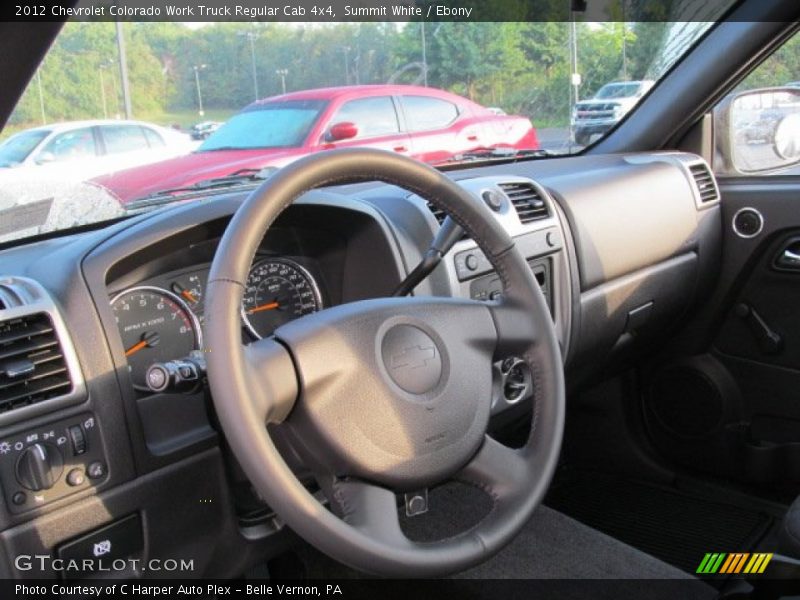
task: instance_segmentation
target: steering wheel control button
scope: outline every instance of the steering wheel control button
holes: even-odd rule
[[[16,492],[12,497],[12,501],[14,505],[21,506],[25,504],[27,500],[27,495],[23,492]]]
[[[88,466],[87,471],[89,478],[95,480],[100,479],[104,477],[106,473],[106,469],[104,464],[99,461],[95,461]]]
[[[82,469],[78,468],[74,468],[69,471],[66,478],[67,484],[73,487],[77,487],[82,485],[86,482],[86,478],[84,473]]]
[[[474,271],[478,269],[479,263],[477,257],[473,254],[468,254],[465,259],[465,265],[470,271]]]
[[[73,454],[77,456],[85,453],[87,448],[86,439],[83,428],[79,425],[70,426],[68,431],[71,441],[73,452]]]
[[[413,517],[428,512],[428,492],[427,488],[422,490],[404,494],[405,511],[407,517]]]
[[[741,209],[735,213],[732,223],[733,231],[740,237],[747,239],[755,237],[760,234],[763,229],[764,223],[764,219],[760,212],[753,208],[748,208]]]
[[[391,328],[384,336],[381,348],[384,365],[393,382],[405,391],[411,394],[420,395],[427,393],[437,386],[442,376],[442,362],[441,353],[434,340],[426,333],[417,327],[410,325],[398,325]]]

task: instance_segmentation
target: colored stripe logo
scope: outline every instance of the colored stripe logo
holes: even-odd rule
[[[762,574],[773,557],[773,553],[706,553],[696,571],[697,574]]]

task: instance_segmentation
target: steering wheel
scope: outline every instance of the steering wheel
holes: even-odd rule
[[[251,194],[234,215],[216,251],[208,281],[206,323],[208,376],[216,411],[228,442],[255,489],[291,528],[321,551],[354,568],[383,576],[430,577],[453,573],[482,562],[503,547],[521,529],[544,496],[557,464],[564,423],[564,382],[560,351],[547,305],[526,261],[486,206],[435,169],[392,153],[366,149],[342,149],[308,156],[280,170]],[[243,346],[241,336],[241,304],[249,268],[263,237],[278,215],[304,192],[321,186],[377,180],[399,186],[426,198],[453,217],[477,243],[497,271],[504,288],[502,299],[488,303],[462,299],[423,297],[369,299],[326,309],[283,325],[270,337]],[[400,527],[396,494],[426,488],[453,479],[476,485],[489,494],[494,507],[478,525],[444,541],[419,543],[407,539]],[[488,436],[493,362],[509,356],[521,356],[531,368],[534,392],[531,433],[524,447],[512,450]],[[292,473],[268,433],[268,423],[284,429],[328,496],[333,512],[325,508]]]

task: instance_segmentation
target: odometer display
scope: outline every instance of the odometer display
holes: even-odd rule
[[[322,306],[319,290],[314,280],[307,270],[295,262],[283,259],[270,259],[258,263],[252,267],[248,276],[242,309],[244,322],[250,332],[257,338],[262,338],[270,335],[283,324],[307,314],[320,310]]]
[[[111,301],[112,307],[120,333],[132,381],[135,387],[146,390],[145,374],[149,366],[156,362],[162,362],[186,357],[194,350],[201,349],[201,332],[196,318],[183,301],[176,295],[160,288],[143,286],[129,289],[115,296]]]

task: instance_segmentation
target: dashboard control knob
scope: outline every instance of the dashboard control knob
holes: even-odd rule
[[[63,471],[63,459],[59,450],[49,444],[35,443],[24,449],[20,455],[16,465],[16,476],[19,483],[25,488],[31,491],[39,491],[53,487],[60,477]]]

